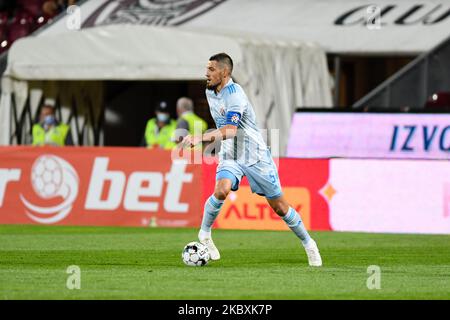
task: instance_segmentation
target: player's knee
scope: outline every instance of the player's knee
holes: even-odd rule
[[[218,186],[215,191],[214,194],[217,199],[221,200],[225,200],[230,191],[230,189],[225,186]]]

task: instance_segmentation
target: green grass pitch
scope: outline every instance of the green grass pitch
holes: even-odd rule
[[[311,232],[320,248],[324,264],[321,268],[308,267],[304,250],[295,236],[291,232],[275,231],[214,230],[214,240],[222,255],[221,260],[212,262],[204,267],[189,267],[184,265],[181,259],[181,252],[185,244],[196,239],[197,229],[85,227],[43,226],[0,226],[0,299],[450,299],[450,235],[413,235],[317,232]],[[371,276],[366,268],[375,264],[381,268],[381,289],[368,290],[367,279]],[[65,285],[69,276],[67,268],[72,265],[79,266],[81,288],[71,290]]]

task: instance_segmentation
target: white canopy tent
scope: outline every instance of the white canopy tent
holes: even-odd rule
[[[11,96],[14,91],[17,110],[20,113],[30,92],[26,81],[41,80],[198,80],[204,79],[206,63],[210,55],[219,52],[227,52],[233,57],[235,64],[233,77],[243,86],[254,106],[261,127],[280,130],[280,151],[284,155],[292,116],[296,107],[311,106],[331,107],[331,90],[325,52],[319,47],[309,43],[272,41],[246,37],[239,38],[206,34],[172,28],[162,28],[138,25],[109,25],[58,34],[24,38],[15,42],[9,52],[7,68],[2,79],[2,95],[0,103],[0,144],[9,144],[9,138],[14,126],[11,122]]]
[[[180,79],[195,80],[204,78],[204,68],[208,53],[226,49],[238,62],[242,60],[242,53],[237,42],[225,37],[202,35],[191,32],[183,32],[173,29],[134,25],[114,25],[103,27],[85,29],[81,31],[51,36],[31,37],[17,41],[10,50],[7,69],[4,75],[23,80],[43,79],[48,80],[146,80],[150,79],[161,80],[176,80]]]
[[[245,32],[255,35],[270,36],[275,38],[284,37],[299,41],[312,41],[320,45],[328,53],[340,54],[403,55],[416,55],[431,49],[447,38],[450,25],[450,4],[448,0],[424,0],[420,1],[402,0],[280,0],[216,0],[212,1],[190,0],[177,1],[131,0],[122,1],[104,0],[88,0],[81,5],[80,18],[82,28],[126,23],[150,25],[165,25],[187,30],[208,30],[218,34],[241,35]],[[43,30],[41,34],[65,33],[74,16],[66,15],[49,28]]]

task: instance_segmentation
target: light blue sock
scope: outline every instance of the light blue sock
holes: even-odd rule
[[[286,215],[282,218],[293,232],[300,238],[304,246],[305,245],[309,242],[310,238],[311,239],[304,225],[301,220],[300,215],[291,207],[290,206],[289,210]]]
[[[201,229],[206,232],[211,232],[211,228],[216,218],[219,213],[222,206],[225,200],[221,200],[217,199],[214,195],[211,195],[207,200],[205,203],[204,210],[203,218],[201,226]]]

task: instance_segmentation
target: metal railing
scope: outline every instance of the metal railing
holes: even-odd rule
[[[82,106],[78,105],[74,96],[72,96],[72,101],[70,106],[68,106],[69,114],[65,120],[62,114],[62,107],[60,104],[60,98],[56,97],[54,106],[56,119],[60,122],[68,124],[71,128],[69,132],[75,145],[81,146],[86,145],[92,145],[96,146],[103,145],[102,136],[104,124],[104,106],[98,113],[94,112],[94,107],[91,100],[87,97],[84,98],[84,102]],[[10,137],[10,145],[32,144],[32,125],[38,121],[40,110],[44,103],[44,97],[42,94],[38,107],[34,113],[33,112],[30,103],[30,96],[29,94],[24,106],[20,112],[17,107],[14,96],[12,93],[11,100],[12,131]]]
[[[415,109],[423,109],[427,101],[431,95],[437,92],[450,92],[450,37],[449,37],[429,51],[421,55],[389,78],[360,100],[353,104],[353,109],[366,108],[402,108],[406,110]]]

